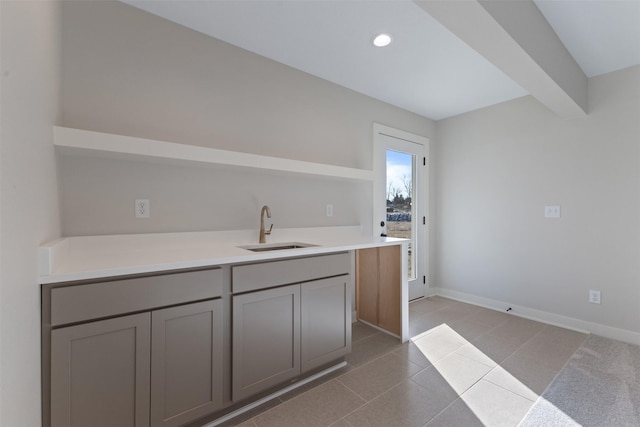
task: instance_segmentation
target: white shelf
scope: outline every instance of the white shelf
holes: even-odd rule
[[[54,126],[54,145],[65,151],[76,151],[80,150],[129,158],[141,158],[160,159],[179,162],[190,162],[202,164],[222,165],[251,168],[283,172],[321,176],[363,181],[373,181],[373,171],[288,159],[246,153],[221,150],[212,148],[133,137],[62,127]]]

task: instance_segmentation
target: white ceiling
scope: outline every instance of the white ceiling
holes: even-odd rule
[[[121,1],[229,43],[353,90],[432,119],[437,120],[523,96],[528,92],[453,34],[416,4],[407,0],[127,0]],[[640,63],[640,0],[534,0],[537,6],[587,77],[598,75]],[[387,48],[374,48],[371,43],[372,37],[381,31],[393,35],[393,43]]]
[[[640,0],[576,0],[572,1],[552,0],[533,0],[587,77],[591,77],[640,64]]]

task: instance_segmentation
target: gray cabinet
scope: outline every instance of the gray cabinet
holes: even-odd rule
[[[232,397],[234,401],[239,401],[297,376],[300,372],[300,285],[282,287],[233,296],[233,326],[232,341],[233,345],[232,384]]]
[[[303,372],[315,369],[351,352],[351,293],[349,285],[348,276],[340,276],[331,278],[309,282],[301,285],[301,368]]]
[[[63,328],[52,331],[51,346],[51,426],[96,427],[140,427],[149,425],[150,313],[143,313]]]
[[[43,292],[43,338],[43,357],[51,357],[43,365],[43,381],[45,385],[43,421],[53,427],[117,427],[179,426],[209,414],[223,407],[223,365],[224,325],[222,291],[222,274],[220,269],[208,269],[155,276],[46,288]]]
[[[344,252],[161,274],[42,286],[43,425],[57,427],[165,427],[186,425],[223,409],[318,370],[350,352],[351,348],[351,254]]]
[[[151,360],[151,426],[178,426],[206,415],[222,408],[222,327],[223,317],[221,299],[152,311]]]
[[[233,266],[232,271],[232,288],[235,293],[232,298],[232,401],[237,402],[283,383],[338,359],[351,351],[351,325],[350,256],[347,252],[311,257]]]

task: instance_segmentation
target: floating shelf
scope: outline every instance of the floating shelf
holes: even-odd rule
[[[65,151],[88,151],[96,153],[108,154],[126,158],[139,158],[160,159],[178,162],[244,167],[281,172],[312,175],[362,181],[373,181],[373,171],[288,159],[211,148],[199,146],[111,134],[63,127],[54,126],[54,145]]]

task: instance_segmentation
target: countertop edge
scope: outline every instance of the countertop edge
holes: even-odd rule
[[[133,254],[142,249],[131,246],[131,241],[166,238],[166,251],[176,250],[172,245],[176,239],[182,239],[181,244],[185,244],[185,239],[193,238],[202,248],[202,254],[190,247],[183,252],[194,252],[189,256],[166,260],[167,253],[159,252],[157,258],[145,253],[145,260],[138,262],[127,259],[127,265],[118,265],[117,260],[111,260],[97,248],[94,254],[83,252],[79,255],[72,252],[74,241],[89,240],[93,237],[62,238],[42,245],[39,249],[39,283],[43,285],[141,274],[158,273],[179,270],[219,266],[238,263],[257,262],[278,259],[300,257],[385,246],[408,244],[408,239],[385,237],[371,237],[363,236],[359,227],[335,227],[304,229],[310,235],[305,235],[298,229],[289,229],[289,233],[283,232],[282,239],[294,234],[301,238],[296,240],[317,244],[312,247],[262,252],[253,252],[239,248],[243,243],[232,242],[234,239],[223,239],[219,242],[211,241],[208,246],[203,246],[201,239],[205,236],[216,235],[207,232],[201,233],[172,233],[164,235],[141,235],[93,236],[96,241],[113,240],[111,250],[117,249],[118,238],[127,243],[126,252]],[[87,257],[95,265],[85,269],[81,257]],[[317,245],[319,233],[325,233],[324,240]],[[205,252],[223,252],[229,255],[212,255]],[[103,265],[96,261],[100,257],[105,257]],[[239,231],[239,235],[247,234],[245,230]],[[227,238],[230,232],[223,232]],[[280,239],[271,243],[284,241]],[[176,251],[180,252],[180,244]],[[204,249],[216,249],[211,251]]]

